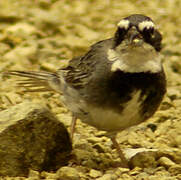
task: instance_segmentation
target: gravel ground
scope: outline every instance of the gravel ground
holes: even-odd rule
[[[129,180],[170,180],[181,179],[181,125],[180,121],[181,107],[181,80],[180,76],[181,70],[181,50],[181,20],[180,16],[181,8],[181,0],[176,0],[152,1],[142,0],[138,1],[128,0],[119,1],[115,0],[56,0],[5,0],[0,2],[1,9],[0,14],[0,72],[8,70],[41,70],[54,71],[60,67],[66,66],[68,59],[86,52],[90,45],[100,40],[111,37],[115,31],[116,24],[121,18],[134,13],[142,13],[151,17],[155,21],[163,35],[163,44],[164,66],[166,71],[168,83],[167,93],[161,106],[159,111],[150,119],[146,122],[138,126],[119,133],[118,140],[122,148],[138,148],[157,149],[159,153],[145,156],[138,157],[133,164],[133,170],[117,167],[116,164],[119,160],[116,151],[112,147],[110,140],[103,136],[104,132],[99,131],[78,121],[76,132],[73,144],[75,154],[78,158],[72,162],[72,166],[60,168],[57,172],[44,172],[40,173],[30,170],[28,179],[34,179],[87,180],[91,179],[106,180],[122,179]],[[16,78],[8,78],[0,77],[0,110],[3,110],[21,102],[26,101],[40,102],[48,105],[49,107],[65,125],[69,128],[71,117],[69,112],[62,106],[57,94],[47,93],[23,93],[21,88],[17,88],[14,82]],[[1,179],[27,179],[22,177],[13,178],[7,177]]]

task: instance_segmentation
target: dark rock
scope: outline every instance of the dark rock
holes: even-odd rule
[[[68,133],[66,129],[62,123],[56,119],[52,113],[46,108],[38,104],[34,104],[27,102],[12,107],[6,110],[0,112],[0,176],[27,176],[29,172],[29,168],[38,171],[52,171],[56,170],[62,166],[66,165],[70,157],[72,147]]]

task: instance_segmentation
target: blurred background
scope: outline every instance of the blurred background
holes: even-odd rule
[[[116,29],[116,25],[122,18],[135,13],[140,13],[151,17],[163,35],[163,48],[162,53],[164,57],[164,66],[166,71],[168,82],[168,87],[167,94],[159,110],[154,117],[147,122],[156,124],[156,134],[150,130],[151,129],[137,132],[136,130],[120,139],[124,146],[155,147],[170,149],[176,148],[178,151],[181,146],[181,127],[179,122],[181,118],[181,47],[181,0],[137,0],[62,0],[0,0],[0,72],[11,70],[32,70],[55,71],[59,68],[67,65],[68,60],[76,56],[84,54],[92,44],[100,40],[112,37]],[[57,116],[65,118],[65,123],[68,128],[71,117],[68,117],[66,109],[62,107],[57,94],[47,93],[22,93],[22,89],[15,86],[15,77],[11,78],[0,77],[0,110],[8,109],[8,107],[26,100],[37,101],[37,99],[47,104]],[[97,133],[95,129],[87,130],[91,128],[79,122],[77,133],[84,134],[85,138],[87,132]],[[166,179],[168,175],[166,169],[163,173]],[[181,175],[181,170],[175,176]]]

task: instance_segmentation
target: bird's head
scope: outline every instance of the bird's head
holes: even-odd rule
[[[114,71],[118,69],[125,71],[136,72],[152,71],[155,72],[160,70],[161,68],[159,56],[159,52],[161,49],[161,45],[162,37],[151,18],[140,14],[135,14],[125,18],[120,21],[117,26],[117,30],[114,37],[113,46],[108,52],[108,59],[114,62],[112,69]]]

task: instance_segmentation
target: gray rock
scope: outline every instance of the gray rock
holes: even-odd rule
[[[66,164],[69,158],[72,147],[67,130],[61,122],[57,120],[49,110],[41,105],[25,102],[0,112],[0,176],[27,176],[30,169],[41,171],[45,170],[47,171],[56,170],[62,166]]]

